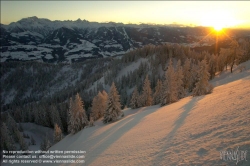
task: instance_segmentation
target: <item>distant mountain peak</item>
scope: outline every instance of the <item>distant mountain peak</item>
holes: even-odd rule
[[[75,21],[79,22],[83,21],[79,18]]]
[[[37,20],[39,18],[37,16],[33,16],[31,17],[27,17],[30,19]]]
[[[21,19],[20,21],[27,21],[25,20],[32,21],[36,21],[40,19],[36,16],[31,16],[33,17],[29,17]]]

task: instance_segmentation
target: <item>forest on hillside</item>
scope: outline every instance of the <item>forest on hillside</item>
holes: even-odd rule
[[[197,96],[212,93],[213,87],[209,84],[209,80],[213,79],[216,75],[226,70],[232,71],[233,67],[250,59],[250,43],[249,39],[237,41],[232,41],[229,48],[221,48],[218,54],[212,54],[206,51],[200,52],[193,50],[188,47],[177,44],[167,44],[159,46],[149,45],[132,51],[119,58],[110,57],[101,59],[89,60],[80,63],[70,64],[52,64],[36,62],[7,62],[1,63],[1,85],[3,88],[1,94],[1,110],[2,146],[6,149],[12,150],[18,148],[13,146],[15,142],[19,144],[19,149],[26,150],[28,147],[23,139],[28,136],[21,134],[22,130],[22,126],[17,123],[30,122],[47,127],[54,128],[55,132],[54,139],[54,143],[58,142],[62,137],[62,133],[66,134],[73,133],[92,125],[94,121],[100,118],[104,118],[103,122],[106,123],[116,120],[121,115],[121,109],[127,107],[136,108],[158,104],[163,106],[175,102],[184,97],[190,95]],[[46,149],[51,145],[45,138],[41,148]]]

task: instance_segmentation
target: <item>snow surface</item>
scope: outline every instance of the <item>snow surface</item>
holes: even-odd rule
[[[13,87],[10,91],[9,93],[8,91],[8,95],[6,95],[3,93],[1,93],[2,98],[4,98],[4,104],[8,104],[11,103],[17,94],[17,92]],[[5,93],[7,93],[6,91]]]
[[[125,110],[125,117],[119,121],[104,126],[101,121],[97,122],[95,127],[87,128],[76,134],[67,136],[66,138],[51,148],[51,150],[85,150],[87,153],[85,157],[86,165],[216,165],[229,164],[234,165],[236,161],[224,161],[220,159],[220,151],[228,149],[235,149],[239,146],[243,150],[250,150],[250,141],[249,139],[250,131],[249,127],[250,123],[250,105],[249,101],[250,87],[250,75],[241,79],[216,88],[212,94],[198,97],[188,97],[183,99],[176,103],[164,107],[154,106],[133,110],[129,109]],[[245,165],[249,165],[249,161],[241,161],[240,164]]]
[[[133,62],[129,65],[122,69],[117,75],[116,80],[118,80],[123,76],[127,74],[131,71],[133,71],[139,68],[140,63],[145,62],[147,62],[147,59],[145,58],[141,58],[139,59],[135,62]],[[102,84],[104,88],[104,90],[109,91],[110,85],[106,85],[104,82],[104,77],[101,77],[101,78],[94,82],[92,86],[89,87],[86,91],[94,90],[94,88],[96,88],[98,84]],[[133,89],[128,91],[128,94],[132,93]]]
[[[49,59],[53,59],[54,58],[51,54],[47,54],[44,58]]]
[[[228,76],[236,79],[230,79],[226,76],[219,81],[227,80],[228,82],[214,88],[213,93],[204,96],[194,97],[189,96],[175,103],[162,107],[158,105],[136,109],[129,109],[123,110],[125,116],[118,121],[108,124],[103,124],[101,120],[96,121],[94,127],[87,128],[73,135],[69,135],[59,142],[50,148],[50,150],[81,150],[86,151],[85,159],[85,165],[95,166],[104,165],[154,165],[159,166],[164,165],[205,165],[209,166],[220,165],[236,165],[236,161],[225,161],[220,158],[220,151],[237,150],[237,146],[240,150],[247,151],[247,161],[239,161],[238,165],[249,166],[250,162],[250,102],[250,81],[249,68],[239,73],[234,73]],[[249,66],[247,61],[245,65]],[[57,164],[65,166],[66,164]],[[76,164],[67,164],[70,165],[78,165]]]
[[[2,52],[1,55],[1,62],[4,62],[9,56],[13,59],[26,60],[33,60],[42,59],[40,58],[44,55],[42,53],[52,54],[52,50],[48,48],[34,46],[32,45],[19,45],[17,46],[11,46],[7,49],[10,51],[13,51],[11,52]],[[22,49],[25,51],[18,51],[18,49]],[[36,50],[38,51],[33,51]]]
[[[29,150],[40,150],[40,145],[43,139],[46,135],[47,132],[48,136],[48,137],[51,143],[53,143],[53,136],[54,130],[50,128],[39,125],[32,123],[20,123],[22,126],[25,134],[28,134],[31,138],[31,135],[34,139],[36,143],[36,145],[31,145],[29,146]],[[29,139],[25,139],[27,143],[28,144],[31,140]]]
[[[113,44],[111,45],[105,45],[104,48],[118,48],[122,49],[123,48],[121,44]]]
[[[74,47],[76,48],[69,50],[71,51],[66,52],[65,55],[68,55],[70,53],[79,51],[83,50],[88,51],[90,51],[94,48],[96,48],[95,44],[92,43],[88,41],[84,40],[79,40],[83,43],[75,46],[77,47]]]
[[[13,37],[17,38],[25,36],[29,36],[29,35],[41,38],[43,38],[43,36],[41,34],[34,32],[27,31],[25,32],[13,33],[9,34]]]
[[[141,58],[139,59],[135,62],[133,62],[129,65],[124,68],[118,73],[117,80],[123,76],[128,74],[129,72],[134,71],[139,68],[140,64],[143,63],[147,62],[147,59],[145,58]]]
[[[233,73],[232,75],[229,68],[225,71],[224,71],[219,75],[218,75],[212,80],[209,82],[211,83],[215,86],[223,85],[229,83],[227,82],[231,82],[242,78],[250,75],[250,61],[249,61],[242,63],[237,66],[234,66]]]

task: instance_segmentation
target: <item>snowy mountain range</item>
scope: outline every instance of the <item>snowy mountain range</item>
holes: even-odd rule
[[[208,33],[209,28],[199,27],[175,27],[159,25],[152,25],[142,24],[138,25],[130,24],[116,23],[112,22],[106,23],[91,22],[79,19],[75,21],[68,20],[66,21],[53,21],[45,19],[33,17],[24,18],[16,22],[13,22],[8,25],[1,24],[1,34],[0,38],[1,44],[1,62],[10,61],[28,61],[33,60],[45,62],[69,62],[82,61],[87,59],[121,55],[132,50],[149,44],[158,45],[166,43],[184,43],[189,44],[200,41],[200,38]]]

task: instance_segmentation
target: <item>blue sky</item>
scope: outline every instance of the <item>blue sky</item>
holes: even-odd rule
[[[1,23],[8,24],[19,20],[26,17],[36,16],[39,18],[47,18],[51,20],[70,20],[85,19],[90,21],[105,22],[109,21],[126,23],[134,23],[136,24],[143,23],[170,24],[174,22],[176,23],[188,25],[192,24],[197,25],[224,26],[233,26],[250,27],[250,9],[249,11],[250,1],[220,1],[222,2],[214,1],[160,1],[1,1]]]

